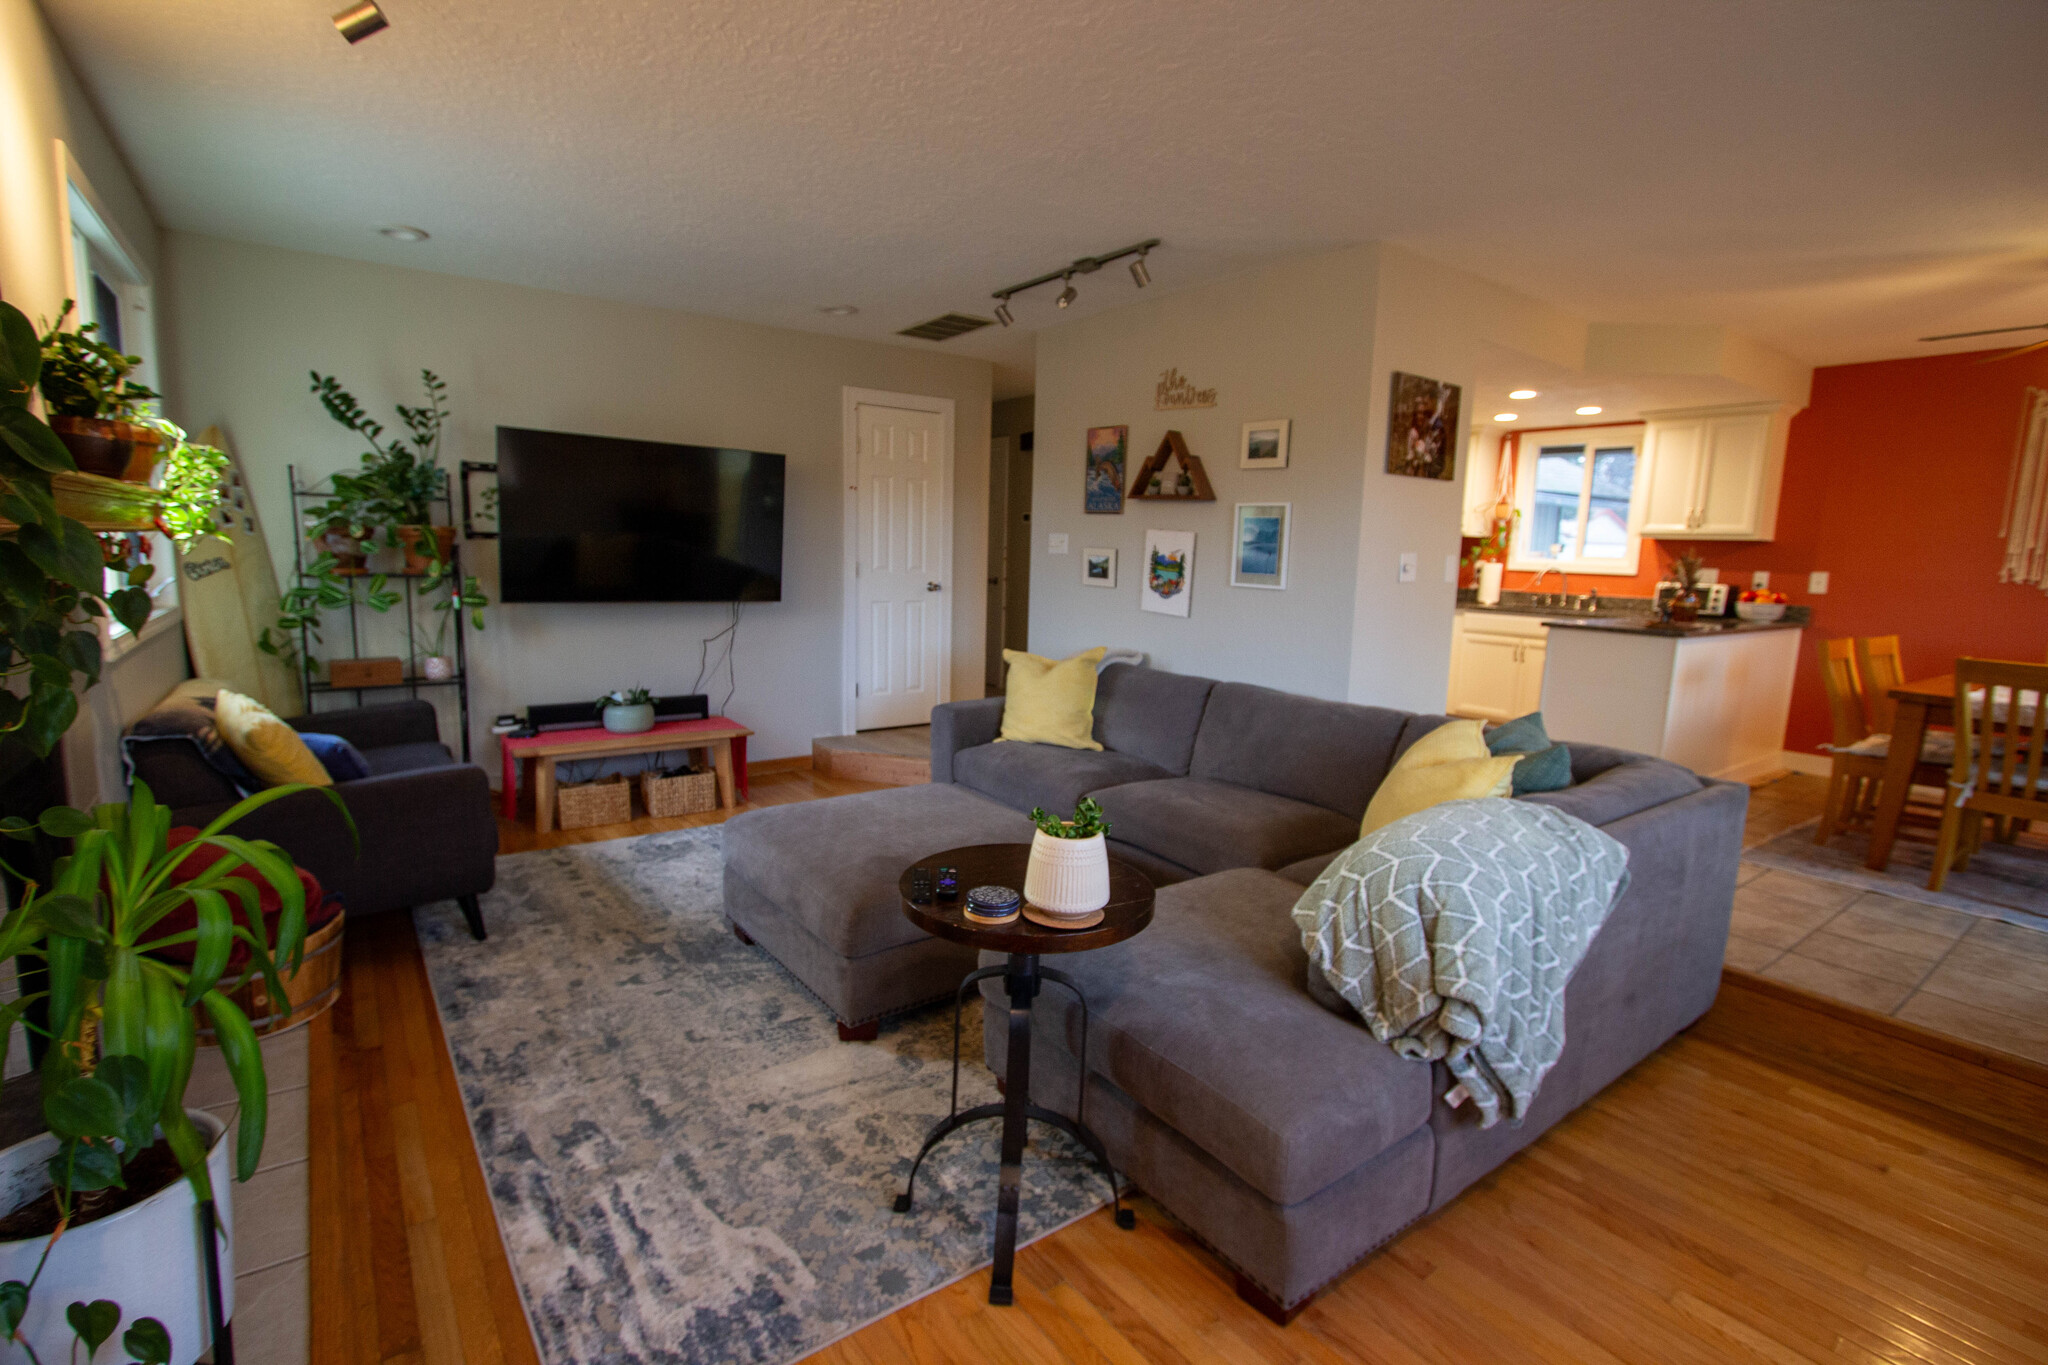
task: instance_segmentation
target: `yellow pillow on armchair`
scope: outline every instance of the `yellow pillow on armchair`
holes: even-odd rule
[[[1097,669],[1107,650],[1099,646],[1064,660],[1053,660],[1021,651],[1005,650],[1003,656],[1008,668],[1001,733],[998,740],[1042,743],[1075,749],[1100,750],[1104,747],[1092,738],[1093,707],[1097,684]]]
[[[216,694],[214,713],[216,727],[232,752],[254,776],[269,784],[300,783],[318,786],[333,786],[333,779],[295,730],[254,699],[224,688]]]
[[[1491,755],[1483,736],[1480,720],[1453,720],[1428,733],[1402,754],[1371,799],[1361,825],[1360,838],[1402,818],[1450,800],[1507,796],[1511,788],[1513,771],[1522,754]]]

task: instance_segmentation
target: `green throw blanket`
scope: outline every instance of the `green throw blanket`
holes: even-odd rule
[[[1627,848],[1588,823],[1547,805],[1501,798],[1447,802],[1385,826],[1343,852],[1301,897],[1293,912],[1309,956],[1312,989],[1325,983],[1362,1016],[1374,1035],[1406,1057],[1445,1063],[1488,1127],[1505,1111],[1519,1122],[1565,1044],[1564,991],[1568,980],[1627,883]]]

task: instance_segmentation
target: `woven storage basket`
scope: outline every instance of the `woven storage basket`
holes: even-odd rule
[[[628,821],[632,818],[631,801],[631,784],[623,774],[589,783],[559,787],[557,793],[557,825],[564,830]]]
[[[715,771],[690,771],[673,777],[653,773],[643,774],[641,781],[642,799],[649,815],[660,817],[680,816],[712,811],[718,808],[717,781]]]
[[[254,977],[228,997],[243,1010],[257,1034],[280,1032],[308,1021],[334,1004],[340,991],[345,912],[340,912],[306,937],[300,970],[291,974],[282,960],[277,963],[287,999],[283,1011],[277,1008],[261,974]],[[201,1040],[211,1046],[217,1041],[213,1030],[203,1026],[197,1031]],[[240,976],[239,968],[230,976]]]

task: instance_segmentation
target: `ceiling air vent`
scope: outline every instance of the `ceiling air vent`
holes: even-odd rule
[[[940,316],[900,331],[898,335],[936,341],[944,341],[990,325],[993,319],[950,312]]]

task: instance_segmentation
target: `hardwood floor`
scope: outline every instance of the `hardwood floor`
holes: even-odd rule
[[[1732,976],[1714,1012],[1497,1172],[1334,1285],[1288,1329],[1277,1328],[1235,1297],[1228,1274],[1149,1200],[1129,1234],[1099,1213],[1020,1252],[1015,1308],[988,1307],[985,1271],[970,1276],[820,1352],[821,1365],[973,1360],[1048,1362],[1358,1361],[1927,1362],[2048,1361],[2048,1175],[2039,1116],[2048,1114],[2048,1070],[1978,1065],[1937,1045],[1903,1061],[1911,1036],[1872,1033],[1850,1014],[1781,989],[1763,1001]],[[534,1359],[409,921],[388,915],[351,930],[342,1003],[314,1027],[311,1120],[314,1359],[321,1362],[522,1362]],[[755,777],[759,805],[867,788],[792,771]],[[548,844],[717,821],[716,814],[549,835]]]

